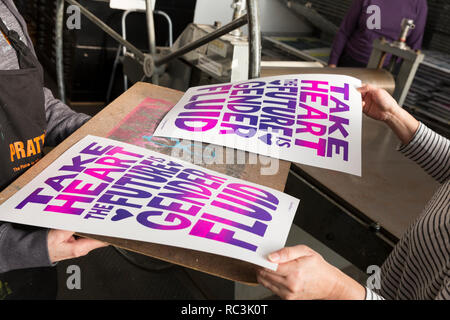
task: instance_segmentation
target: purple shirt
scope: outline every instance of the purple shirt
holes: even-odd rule
[[[342,23],[333,43],[330,57],[329,64],[338,64],[339,59],[344,52],[355,60],[364,63],[368,63],[372,50],[373,41],[381,37],[385,37],[388,41],[393,41],[398,40],[401,32],[401,22],[403,18],[414,19],[415,28],[409,32],[406,42],[412,49],[416,50],[421,48],[426,21],[428,8],[426,0],[354,0]],[[377,5],[380,9],[381,29],[368,29],[367,22],[370,17],[374,15],[373,11],[367,10],[370,5]],[[386,59],[385,64],[388,65],[390,59]]]

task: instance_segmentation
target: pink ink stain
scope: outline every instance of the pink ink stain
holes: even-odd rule
[[[107,134],[107,137],[112,139],[129,143],[138,146],[146,148],[160,148],[169,147],[174,144],[174,140],[166,138],[153,137],[153,134],[160,122],[168,112],[174,105],[173,103],[163,100],[158,99],[146,98],[135,108],[113,129]]]

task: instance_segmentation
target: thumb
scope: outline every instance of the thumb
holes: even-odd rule
[[[362,86],[358,88],[357,87],[357,91],[359,91],[361,93],[365,93],[371,90],[371,86],[368,84],[362,84]]]
[[[48,242],[50,243],[57,244],[61,243],[70,242],[74,240],[73,236],[74,232],[73,231],[59,230],[55,229],[51,229],[48,233]]]
[[[78,239],[72,244],[73,248],[72,249],[76,257],[80,257],[86,255],[93,250],[96,249],[103,247],[108,246],[108,244],[97,240],[85,238],[80,238],[82,239]]]
[[[311,255],[313,252],[313,250],[306,246],[302,245],[296,245],[298,246],[290,247],[286,247],[282,249],[272,253],[268,256],[269,260],[275,263],[285,263],[299,258],[302,257]]]

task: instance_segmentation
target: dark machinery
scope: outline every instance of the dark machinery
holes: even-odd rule
[[[163,70],[163,66],[171,61],[184,55],[198,48],[248,24],[249,28],[249,78],[254,78],[259,77],[260,73],[261,57],[261,36],[259,19],[258,0],[248,0],[246,5],[247,9],[247,13],[234,20],[230,23],[213,31],[194,41],[183,46],[177,50],[167,49],[162,54],[157,54],[155,42],[155,31],[153,17],[153,10],[151,4],[151,0],[146,0],[147,9],[146,13],[150,53],[144,53],[124,38],[84,7],[74,0],[58,0],[57,15],[56,49],[57,65],[57,78],[59,93],[61,100],[65,101],[65,91],[64,87],[62,55],[63,41],[63,26],[64,8],[65,2],[78,7],[82,14],[127,49],[127,58],[133,60],[142,68],[144,76],[143,80],[146,78],[157,84],[159,75]]]

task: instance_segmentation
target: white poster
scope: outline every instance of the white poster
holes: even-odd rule
[[[361,176],[361,148],[362,102],[361,95],[356,89],[361,86],[361,81],[353,77],[338,75],[310,75],[291,75],[262,78],[227,84],[211,85],[191,88],[164,118],[155,131],[154,136],[187,139],[230,147],[289,161],[343,172]]]
[[[284,246],[299,203],[297,199],[278,191],[234,178],[158,153],[136,146],[104,138],[87,136],[68,150],[29,183],[0,206],[0,221],[150,242],[202,251],[239,259],[275,270],[277,266],[266,259],[268,254]]]

